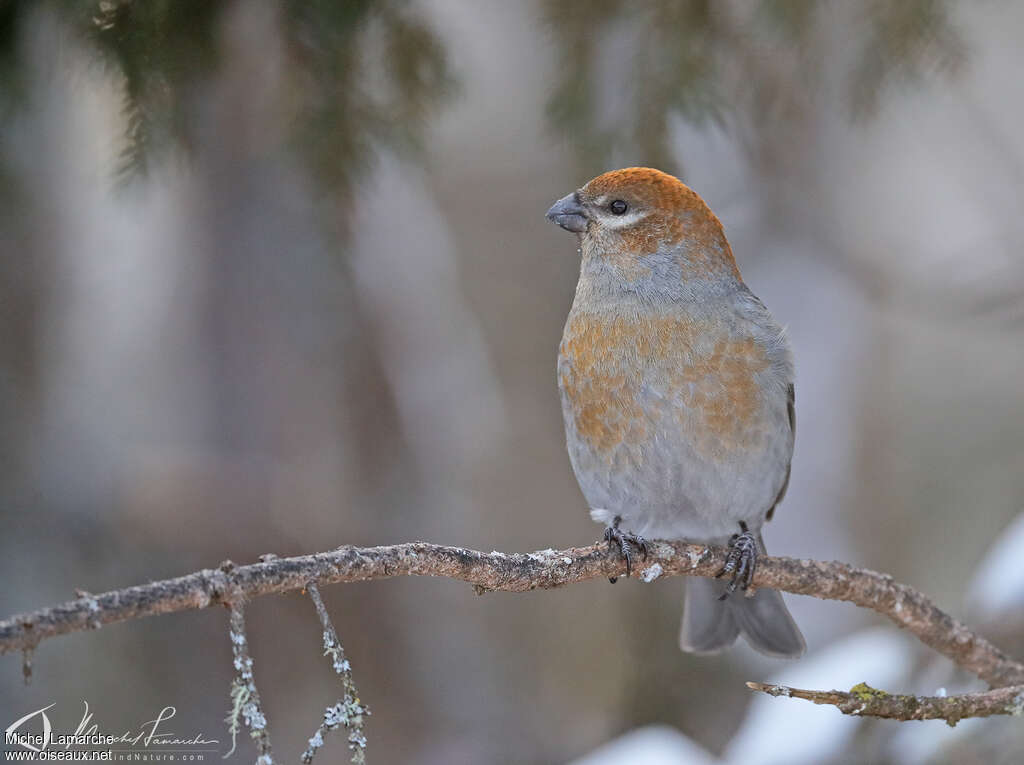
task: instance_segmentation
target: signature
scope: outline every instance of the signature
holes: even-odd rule
[[[6,744],[17,744],[32,751],[42,752],[51,744],[69,749],[73,746],[102,746],[127,745],[133,747],[197,747],[219,744],[219,740],[206,738],[202,733],[187,737],[166,729],[168,722],[177,715],[175,706],[165,706],[154,719],[144,722],[136,729],[117,734],[105,733],[97,723],[87,701],[83,701],[84,713],[74,732],[69,734],[55,734],[47,712],[55,707],[55,703],[29,713],[14,722],[5,729]],[[38,717],[42,727],[42,734],[36,734],[18,731],[21,727]]]

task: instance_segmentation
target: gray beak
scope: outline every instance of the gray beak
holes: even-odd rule
[[[566,230],[580,234],[586,231],[587,219],[585,211],[579,201],[578,192],[574,192],[559,200],[547,211],[546,216],[549,220]]]

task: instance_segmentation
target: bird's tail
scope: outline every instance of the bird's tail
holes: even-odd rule
[[[724,600],[718,598],[725,593],[726,582],[702,577],[688,577],[686,581],[686,594],[680,636],[680,646],[685,652],[700,653],[715,653],[730,647],[741,633],[753,648],[766,655],[783,658],[796,658],[803,654],[806,648],[804,639],[783,601],[781,594],[774,590],[761,588],[751,597],[745,597],[744,593],[737,591]]]

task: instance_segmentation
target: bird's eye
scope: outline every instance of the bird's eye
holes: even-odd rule
[[[622,200],[615,200],[610,203],[609,208],[614,215],[622,215],[627,211],[628,207],[627,203]]]

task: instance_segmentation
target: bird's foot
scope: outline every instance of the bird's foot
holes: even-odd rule
[[[626,577],[631,575],[634,556],[634,549],[639,550],[642,555],[643,560],[647,560],[648,552],[647,541],[642,537],[631,533],[622,531],[619,527],[622,520],[621,516],[615,516],[611,524],[605,529],[604,540],[608,542],[610,548],[618,547],[620,553],[626,563]],[[609,581],[613,584],[617,581],[617,577],[609,577]]]
[[[745,522],[740,522],[741,532],[732,536],[728,546],[728,551],[725,563],[720,571],[716,575],[716,579],[728,574],[732,574],[731,580],[718,600],[724,600],[738,589],[745,590],[750,586],[756,569],[757,557],[757,544],[755,536],[749,531]]]

